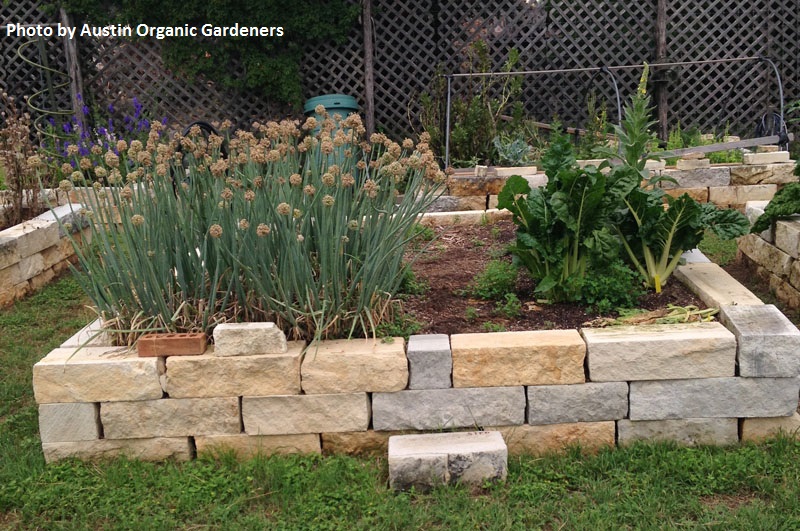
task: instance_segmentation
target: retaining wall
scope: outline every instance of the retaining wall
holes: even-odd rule
[[[735,208],[743,212],[747,201],[770,200],[783,184],[797,181],[797,177],[793,175],[794,161],[790,160],[788,152],[775,151],[759,153],[745,153],[743,164],[710,164],[707,159],[679,160],[675,166],[667,167],[663,162],[647,161],[651,175],[663,175],[675,179],[678,183],[662,182],[662,186],[667,194],[677,196],[687,193],[699,202],[710,202],[724,208]],[[448,192],[434,204],[433,209],[441,211],[454,210],[478,210],[497,207],[497,196],[510,175],[519,174],[526,178],[532,186],[543,186],[547,181],[546,175],[534,167],[512,168],[479,167],[459,170],[448,180]],[[603,160],[577,161],[581,165],[599,165]]]
[[[68,267],[68,261],[75,261],[75,253],[71,243],[63,229],[55,219],[59,218],[64,223],[68,223],[75,239],[90,238],[91,231],[85,221],[72,213],[81,210],[81,205],[65,204],[32,219],[4,230],[0,232],[0,307],[8,305],[46,284],[62,271]]]
[[[593,329],[412,336],[407,345],[401,337],[383,341],[326,341],[310,347],[292,342],[266,353],[241,356],[211,348],[203,355],[141,358],[133,350],[104,346],[95,322],[34,365],[33,378],[44,455],[48,462],[69,457],[91,459],[124,453],[141,459],[189,459],[217,448],[231,448],[242,456],[258,452],[384,452],[390,434],[482,428],[501,431],[511,453],[541,453],[574,444],[590,449],[644,440],[670,440],[685,444],[730,444],[800,427],[797,411],[800,383],[800,332],[773,306],[764,304],[715,265],[693,252],[675,274],[708,303],[721,307],[721,322]],[[235,349],[236,341],[217,337],[217,349]],[[260,342],[249,337],[247,349]]]

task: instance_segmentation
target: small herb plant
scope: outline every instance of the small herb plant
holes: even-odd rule
[[[468,294],[475,297],[488,300],[500,300],[508,293],[514,292],[518,272],[517,267],[511,263],[497,259],[493,259],[488,262],[485,268],[482,272],[475,276],[467,291]]]

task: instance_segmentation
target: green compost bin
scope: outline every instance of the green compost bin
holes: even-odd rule
[[[359,110],[358,104],[355,98],[351,96],[340,94],[330,94],[313,97],[307,100],[304,105],[304,114],[308,117],[313,116],[319,120],[323,118],[315,113],[315,109],[317,105],[322,105],[332,117],[336,115],[340,116],[343,121],[346,118],[352,113],[357,113]]]

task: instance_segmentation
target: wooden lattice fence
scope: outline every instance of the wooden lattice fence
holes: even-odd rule
[[[655,61],[656,0],[645,2],[612,2],[597,0],[498,0],[491,2],[443,0],[373,0],[375,93],[375,117],[378,128],[395,136],[408,135],[415,127],[419,93],[427,88],[436,72],[461,72],[467,47],[479,37],[488,44],[494,69],[500,68],[512,46],[521,52],[520,70],[545,70],[593,66],[608,66]],[[81,39],[79,43],[85,87],[97,104],[118,103],[137,95],[147,107],[177,123],[228,118],[240,124],[286,113],[254,93],[234,92],[204,79],[184,80],[163,66],[159,42],[154,39],[136,41]],[[763,54],[775,60],[782,74],[786,102],[800,99],[800,0],[673,0],[667,3],[667,59],[676,62]],[[777,103],[777,83],[765,63],[750,62],[676,67],[656,73],[668,90],[670,125],[696,126],[706,131],[728,127],[732,133],[751,135],[757,119]],[[566,123],[581,125],[586,119],[586,96],[591,91],[610,102],[614,92],[608,78],[581,73],[526,76],[521,100],[530,116],[547,122],[556,114]],[[351,94],[364,106],[363,30],[358,24],[343,46],[323,45],[307,50],[301,69],[305,97],[334,92]],[[18,96],[27,95],[48,86],[43,73],[15,56],[21,40],[4,36],[0,67],[0,88]],[[2,20],[30,23],[55,22],[37,8],[37,0],[23,0],[0,7]],[[640,70],[616,70],[621,92],[627,96],[635,88]],[[45,48],[49,65],[63,65],[63,45],[56,39],[48,39]],[[54,95],[56,107],[69,108],[69,93],[63,90]],[[462,90],[467,81],[454,81],[455,91]],[[611,105],[608,118],[617,119]],[[38,62],[32,46],[30,59]]]

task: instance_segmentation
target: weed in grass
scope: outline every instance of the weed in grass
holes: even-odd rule
[[[412,316],[398,311],[393,321],[385,321],[379,324],[376,330],[377,337],[403,337],[407,340],[410,335],[414,335],[421,331],[424,325]]]

